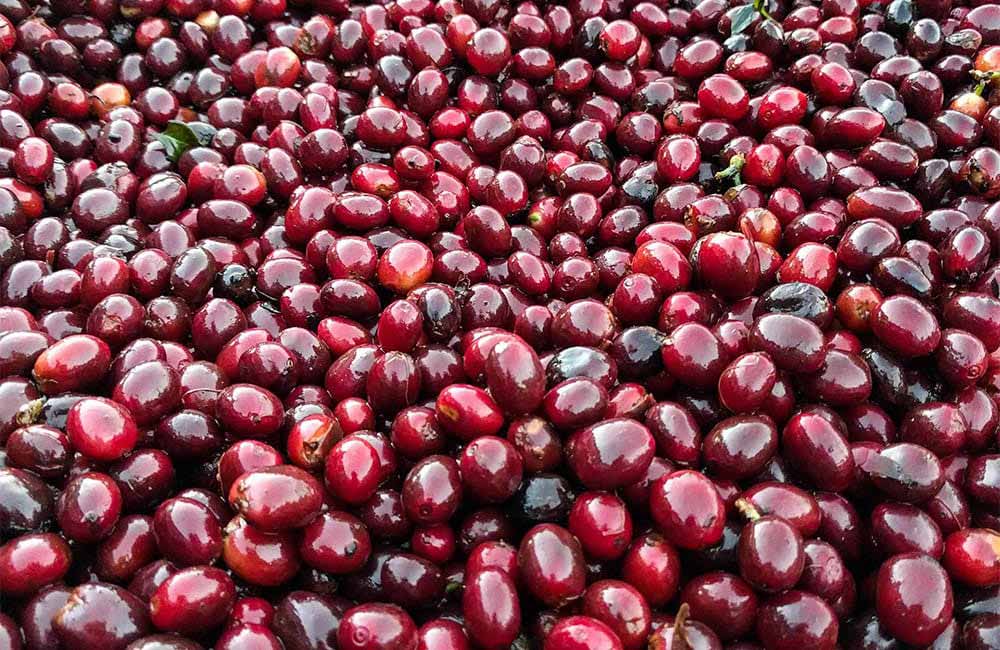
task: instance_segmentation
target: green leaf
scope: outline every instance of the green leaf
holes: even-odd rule
[[[163,144],[171,161],[176,162],[182,154],[193,147],[209,145],[216,132],[215,128],[206,123],[194,122],[188,123],[177,121],[170,121],[167,126],[156,138]]]
[[[758,14],[757,10],[753,4],[748,4],[740,7],[733,13],[731,23],[731,34],[736,35],[741,33],[749,27],[754,21]]]
[[[199,146],[206,146],[210,145],[217,131],[216,127],[204,122],[189,122],[184,124],[194,135],[197,140]]]

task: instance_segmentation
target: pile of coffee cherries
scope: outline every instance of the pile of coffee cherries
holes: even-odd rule
[[[998,650],[1000,638],[1000,4],[974,0],[376,0],[0,0],[0,650]]]

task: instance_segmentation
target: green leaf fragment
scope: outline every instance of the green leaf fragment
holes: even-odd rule
[[[198,122],[187,123],[178,121],[170,121],[167,126],[156,138],[164,145],[167,155],[172,162],[176,162],[182,154],[193,147],[206,146],[210,144],[216,132],[215,128],[209,124]]]
[[[758,13],[758,11],[754,4],[748,4],[740,7],[733,13],[731,25],[731,35],[736,35],[741,33],[747,29],[753,22]]]

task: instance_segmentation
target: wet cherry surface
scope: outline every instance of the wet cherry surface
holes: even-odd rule
[[[597,0],[0,0],[0,650],[833,650],[1000,649],[1000,4],[988,0]]]

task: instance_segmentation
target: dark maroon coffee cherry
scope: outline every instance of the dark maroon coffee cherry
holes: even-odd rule
[[[61,530],[71,540],[84,543],[93,543],[107,536],[118,521],[122,508],[122,496],[121,491],[115,481],[105,474],[94,472],[88,472],[75,477],[67,485],[56,504],[56,516]]]
[[[703,441],[702,451],[706,465],[714,475],[725,478],[739,479],[757,474],[774,455],[778,446],[778,434],[773,422],[767,416],[740,416],[723,420],[710,431]]]
[[[569,514],[569,529],[580,541],[586,554],[590,557],[609,560],[621,557],[626,550],[631,537],[633,528],[630,514],[622,501],[613,495],[597,492],[589,492],[578,496]]]
[[[296,549],[296,540],[290,532],[268,533],[250,524],[241,516],[237,516],[227,523],[223,545],[223,558],[226,564],[236,575],[249,583],[262,586],[276,586],[288,582],[298,571],[301,565]]]
[[[462,607],[466,623],[466,630],[473,640],[485,645],[512,643],[517,636],[521,625],[521,610],[515,584],[511,575],[498,569],[486,568],[471,575],[471,581],[463,592]]]
[[[542,524],[531,529],[522,540],[518,553],[518,566],[522,582],[535,597],[548,605],[553,606],[576,599],[583,593],[585,585],[585,572],[583,556],[579,543],[566,529],[552,524]]]
[[[713,483],[702,474],[689,470],[684,470],[657,479],[650,488],[650,505],[654,520],[667,539],[678,546],[688,549],[702,549],[716,544],[722,537],[725,520],[722,500]]]
[[[390,648],[400,648],[415,647],[417,635],[417,628],[410,616],[401,608],[394,605],[378,603],[370,603],[357,606],[345,612],[339,626],[337,634],[337,647],[352,650],[362,650],[369,647]]]
[[[580,481],[588,487],[596,489],[609,488],[628,485],[640,479],[647,469],[655,451],[655,439],[646,427],[632,420],[618,419],[603,422],[586,428],[573,435],[566,443],[565,451],[567,461]]]
[[[151,628],[146,604],[121,587],[105,583],[94,582],[81,585],[72,591],[66,603],[55,616],[54,627],[60,642],[70,645],[123,648],[147,634]]]
[[[501,408],[514,415],[530,413],[541,403],[545,386],[544,371],[536,353],[529,345],[515,339],[499,341],[489,354],[485,368],[488,386]]]
[[[223,571],[214,567],[198,566],[184,569],[170,576],[158,588],[150,601],[149,608],[151,621],[159,629],[189,635],[201,630],[214,628],[222,622],[231,609],[235,599],[235,588],[231,578]]]
[[[765,601],[759,609],[756,626],[757,636],[769,647],[790,649],[802,643],[807,643],[818,648],[835,648],[839,628],[836,615],[827,603],[818,597],[801,591],[791,590]]]
[[[707,573],[692,579],[681,592],[681,600],[689,606],[692,618],[706,624],[722,639],[728,640],[735,637],[743,636],[753,628],[758,605],[758,598],[751,586],[735,575],[720,571]]]
[[[48,394],[55,394],[85,387],[101,379],[110,367],[111,355],[108,345],[93,336],[85,335],[74,335],[59,341],[40,355],[34,364],[33,375],[42,391]]]
[[[230,504],[254,526],[266,532],[275,532],[304,526],[318,514],[322,503],[322,488],[318,480],[306,471],[292,465],[283,465],[249,472],[238,479],[230,489],[229,498]]]
[[[859,467],[872,481],[876,487],[893,498],[904,502],[919,503],[928,499],[938,492],[946,479],[939,460],[927,448],[911,443],[898,443],[887,447],[878,453],[870,456]]]
[[[502,438],[485,436],[471,442],[462,453],[459,464],[464,487],[479,500],[486,502],[502,502],[513,496],[522,481],[523,463],[514,445]]]
[[[805,558],[802,539],[797,529],[785,520],[771,514],[752,521],[746,525],[740,535],[738,551],[740,574],[749,583],[760,590],[768,592],[778,592],[788,588],[798,582],[805,565]]]
[[[153,520],[153,530],[159,546],[166,557],[181,566],[204,564],[211,562],[221,554],[223,541],[221,525],[207,506],[188,497],[177,497],[163,502],[156,510]]]
[[[879,570],[876,585],[876,610],[882,623],[892,635],[912,644],[928,644],[933,642],[949,623],[953,609],[953,602],[951,585],[943,568],[931,557],[918,553],[905,553],[888,559]]]
[[[70,548],[60,536],[50,533],[42,533],[19,536],[0,547],[0,577],[10,580],[10,592],[14,595],[26,597],[31,596],[47,585],[60,581],[68,570],[72,559]]]

